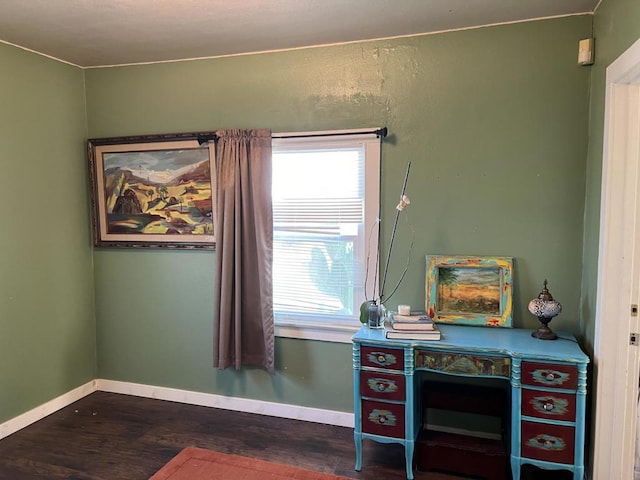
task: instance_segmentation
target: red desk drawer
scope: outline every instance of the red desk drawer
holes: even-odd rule
[[[555,425],[526,421],[521,422],[522,429],[521,434],[521,456],[523,457],[545,461],[567,464],[574,464],[575,435],[575,431],[573,427]]]
[[[404,404],[399,404],[380,402],[369,400],[362,400],[362,431],[366,433],[396,438],[405,438],[405,408]]]
[[[522,383],[526,385],[542,386],[554,388],[577,389],[577,367],[574,365],[561,365],[540,363],[522,362]]]
[[[370,371],[361,371],[360,378],[360,396],[382,399],[401,401],[405,400],[405,379],[404,375],[386,373],[382,373]]]
[[[576,397],[572,394],[557,392],[546,392],[534,390],[522,389],[522,415],[534,417],[565,421],[575,421],[576,409]]]
[[[404,371],[404,364],[403,349],[397,349],[376,347],[361,345],[361,366],[375,367],[401,371]]]

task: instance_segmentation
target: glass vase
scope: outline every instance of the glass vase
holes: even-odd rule
[[[386,315],[386,310],[383,304],[379,304],[372,301],[368,306],[368,320],[367,324],[369,328],[377,329],[384,328],[384,323]]]

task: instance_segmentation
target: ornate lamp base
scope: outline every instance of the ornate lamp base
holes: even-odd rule
[[[556,334],[548,327],[548,323],[552,320],[553,317],[538,317],[539,321],[541,322],[541,326],[536,330],[531,333],[531,336],[539,339],[546,340],[554,340],[558,338]]]

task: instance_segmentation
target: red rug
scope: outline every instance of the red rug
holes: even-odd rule
[[[303,480],[349,480],[344,477],[323,473],[315,472],[296,467],[245,457],[220,453],[204,449],[192,447],[188,447],[183,450],[152,476],[150,480]]]

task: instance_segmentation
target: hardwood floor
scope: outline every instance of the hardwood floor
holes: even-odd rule
[[[188,445],[294,465],[313,470],[333,473],[354,479],[375,480],[405,480],[403,448],[399,445],[365,442],[362,472],[354,472],[353,429],[209,408],[103,392],[95,393],[0,441],[0,480],[64,479],[69,480],[146,480],[182,449]],[[416,472],[415,480],[456,480],[464,478],[435,472]],[[565,478],[549,472],[530,473],[526,478],[541,480]]]

